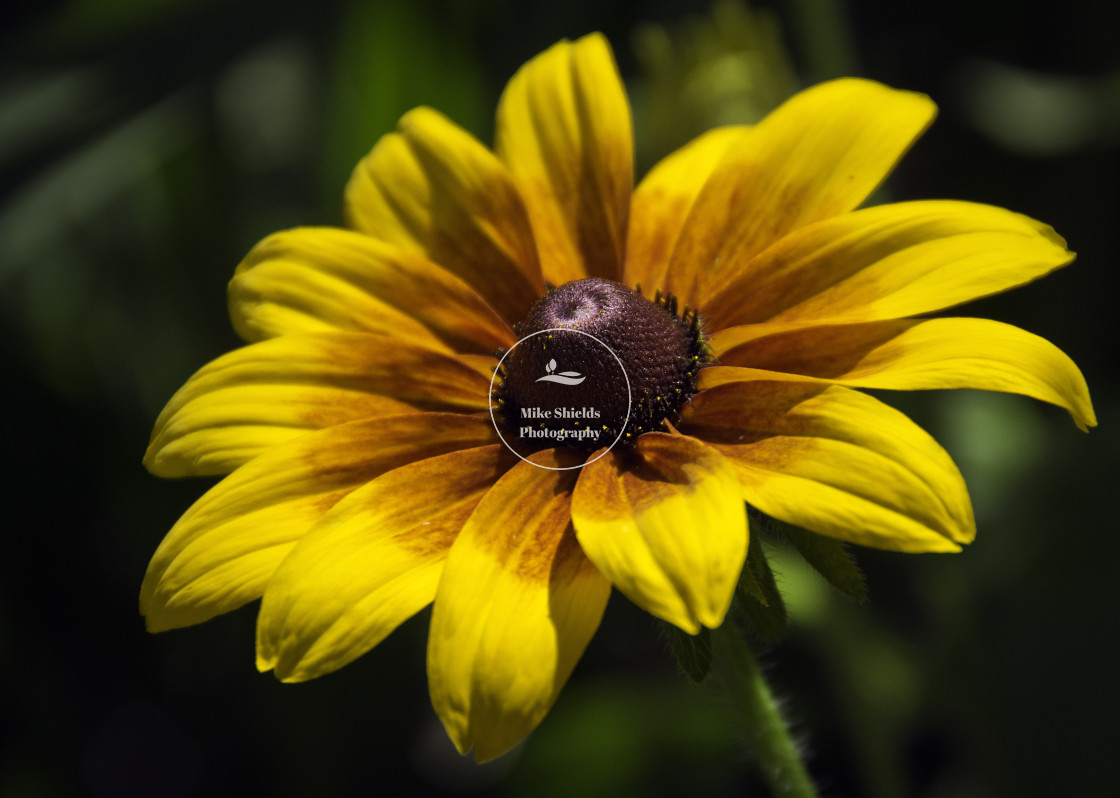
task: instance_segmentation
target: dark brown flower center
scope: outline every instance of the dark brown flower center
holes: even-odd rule
[[[662,421],[677,422],[681,408],[696,392],[698,371],[710,362],[699,315],[687,309],[679,315],[675,297],[656,294],[653,301],[620,284],[599,277],[565,283],[541,298],[515,330],[521,340],[504,357],[494,383],[493,402],[503,436],[511,446],[529,451],[557,446],[571,446],[593,449],[618,443],[632,444],[641,433],[663,428]]]

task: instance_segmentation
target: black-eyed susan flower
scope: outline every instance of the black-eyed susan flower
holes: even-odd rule
[[[929,98],[854,78],[821,84],[795,96],[754,127],[718,128],[667,157],[633,189],[630,108],[605,40],[594,36],[556,45],[521,68],[500,99],[494,152],[432,109],[415,109],[361,161],[345,191],[347,229],[299,228],[269,236],[247,255],[229,285],[234,327],[250,344],[201,368],[171,400],[157,421],[145,462],[159,476],[230,474],[190,508],[158,547],[142,586],[141,608],[152,631],[191,625],[259,599],[257,665],[288,682],[310,679],[343,667],[433,601],[427,662],[432,703],[456,746],[486,760],[506,751],[542,721],[601,620],[612,586],[648,612],[690,634],[722,624],[749,548],[745,503],[804,529],[847,542],[908,552],[955,551],[974,537],[973,515],[963,479],[943,448],[905,416],[857,389],[975,388],[1020,393],[1065,408],[1083,430],[1096,424],[1084,380],[1072,361],[1044,339],[996,321],[923,315],[1030,282],[1072,261],[1062,239],[1044,224],[1000,208],[962,202],[924,201],[859,208],[936,114]]]

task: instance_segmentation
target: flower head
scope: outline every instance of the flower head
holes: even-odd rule
[[[337,669],[374,647],[405,620],[433,602],[427,662],[432,703],[457,747],[484,760],[504,753],[542,721],[600,622],[612,586],[648,612],[692,634],[724,622],[749,547],[745,502],[778,519],[838,540],[901,551],[956,551],[975,535],[971,506],[962,478],[944,449],[905,416],[857,389],[979,388],[1024,394],[1065,408],[1083,430],[1096,424],[1084,380],[1073,362],[1050,343],[1014,327],[978,318],[917,317],[1035,280],[1074,258],[1050,227],[1004,209],[962,202],[928,201],[859,208],[935,116],[929,98],[854,78],[821,84],[795,96],[754,127],[717,128],[669,156],[633,188],[631,122],[626,98],[606,40],[596,35],[554,46],[522,67],[501,96],[494,152],[432,109],[415,109],[359,163],[345,191],[346,229],[302,228],[270,235],[248,254],[229,285],[232,322],[249,344],[206,365],[174,396],[157,421],[145,463],[158,476],[230,474],[189,509],[157,548],[142,587],[141,608],[152,631],[196,624],[260,598],[256,661],[285,681],[307,680]]]

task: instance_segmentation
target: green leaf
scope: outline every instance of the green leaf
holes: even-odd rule
[[[763,641],[773,642],[781,638],[785,629],[787,618],[785,605],[758,535],[751,535],[746,562],[736,589],[735,604],[738,608],[735,620]]]
[[[708,628],[701,628],[700,633],[694,636],[687,633],[670,623],[659,621],[659,627],[666,638],[679,667],[693,682],[700,683],[705,679],[710,669],[712,656],[710,634]]]
[[[784,524],[780,528],[781,533],[792,546],[797,550],[807,563],[837,589],[861,603],[867,601],[867,589],[865,580],[852,555],[844,544],[837,540],[810,532],[800,528]]]
[[[737,588],[737,593],[740,591],[752,598],[765,607],[769,607],[769,601],[767,595],[757,577],[754,569],[746,562],[742,571]],[[754,546],[753,540],[750,546]]]

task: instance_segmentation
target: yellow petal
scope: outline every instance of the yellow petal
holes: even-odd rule
[[[614,452],[582,468],[572,502],[572,516],[581,548],[613,585],[642,608],[694,635],[704,626],[718,628],[728,610],[746,553],[748,538],[746,515],[735,470],[722,455],[691,437],[648,432],[640,437],[632,454]]]
[[[506,752],[538,724],[550,708],[600,622],[611,586],[586,558],[577,543],[570,522],[571,490],[577,471],[551,471],[520,461],[487,493],[452,546],[439,584],[432,615],[428,654],[428,670],[432,704],[461,754],[473,747],[476,760],[485,761]],[[551,467],[572,465],[570,453],[551,450],[533,455],[533,461]]]
[[[694,203],[671,260],[670,271],[687,270],[696,273],[697,283],[693,290],[680,292],[685,302],[703,305],[753,257],[794,229],[850,211],[864,201],[934,118],[937,107],[924,95],[898,91],[867,80],[845,79],[824,83],[795,95],[742,137],[719,164]]]
[[[572,42],[562,41],[524,65],[509,82],[498,105],[495,150],[511,171],[526,202],[546,278],[555,285],[590,276],[620,279],[633,177],[632,129],[629,105],[609,47],[602,35],[594,34]]]
[[[908,418],[871,397],[844,387],[821,385],[795,377],[790,382],[765,379],[725,384],[700,392],[685,411],[682,430],[701,439],[724,454],[736,468],[745,500],[769,515],[815,532],[863,545],[908,552],[957,550],[975,536],[975,524],[964,480],[946,452]]]
[[[345,210],[348,223],[360,231],[414,253],[424,255],[473,286],[510,324],[522,319],[545,290],[526,208],[507,169],[486,147],[442,115],[430,108],[417,108],[401,118],[397,132],[384,136],[355,169],[345,191]]]
[[[694,280],[694,262],[677,263],[677,271],[669,271],[669,263],[690,211],[701,190],[722,158],[750,128],[738,126],[718,128],[707,132],[662,160],[643,179],[634,193],[631,205],[624,278],[622,282],[629,286],[641,285],[647,295],[658,289],[672,293],[689,290]]]
[[[141,589],[140,607],[152,632],[200,623],[260,597],[269,578],[296,542],[337,502],[361,485],[396,467],[451,451],[495,443],[497,438],[489,419],[442,413],[418,413],[353,422],[306,434],[267,451],[235,471],[195,502],[172,528],[153,556]]]
[[[239,265],[229,288],[231,314],[236,331],[247,340],[255,341],[280,335],[330,331],[353,331],[383,334],[439,349],[490,354],[497,348],[510,346],[516,339],[512,330],[475,290],[451,273],[418,255],[410,254],[362,234],[334,228],[301,228],[271,235],[258,244]]]
[[[1074,362],[1052,343],[1013,326],[983,319],[941,318],[926,320],[898,320],[841,325],[761,324],[730,328],[714,335],[712,345],[722,366],[739,366],[813,376],[856,387],[906,390],[970,388],[1023,394],[1067,409],[1082,430],[1097,424],[1084,378]]]
[[[156,422],[144,463],[153,473],[166,477],[225,474],[267,449],[308,431],[356,420],[420,410],[478,412],[489,410],[489,378],[458,358],[388,337],[353,333],[322,333],[279,337],[235,350],[205,365],[173,396]]]
[[[698,379],[698,387],[700,391],[706,391],[713,388],[733,383],[768,381],[800,383],[806,385],[814,385],[822,388],[834,383],[829,380],[821,378],[755,368],[716,365],[704,368],[700,373]]]
[[[277,677],[289,683],[314,678],[342,667],[374,647],[394,629],[433,600],[448,550],[483,495],[516,460],[499,444],[453,452],[406,465],[383,474],[343,499],[301,540],[279,566],[265,589],[257,629],[257,661],[259,670],[274,669]]]
[[[886,205],[860,210],[798,230],[758,256],[704,310],[713,329],[763,321],[867,321],[896,318],[939,310],[1035,280],[1072,261],[1064,241],[1045,225],[998,207],[956,201],[922,201]]]

